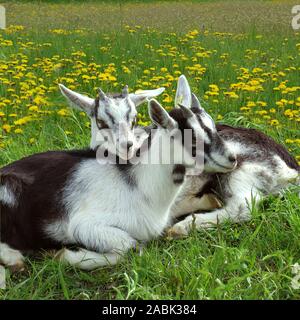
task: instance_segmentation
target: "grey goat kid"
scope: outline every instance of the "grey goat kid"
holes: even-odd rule
[[[89,116],[91,123],[91,137],[90,148],[95,149],[103,142],[102,129],[110,129],[111,139],[109,142],[109,146],[111,153],[115,149],[117,155],[124,159],[128,159],[131,158],[136,150],[136,143],[134,135],[134,127],[136,120],[137,112],[136,108],[149,99],[156,97],[162,93],[165,89],[164,87],[152,90],[144,90],[139,93],[129,93],[128,86],[125,86],[121,94],[105,94],[100,88],[98,97],[93,99],[73,91],[67,88],[63,85],[59,84],[61,92],[67,99],[72,106],[83,111]]]

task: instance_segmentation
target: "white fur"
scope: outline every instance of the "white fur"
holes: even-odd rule
[[[70,263],[87,269],[116,263],[121,255],[131,248],[135,247],[138,241],[147,241],[160,235],[170,222],[170,210],[174,201],[181,190],[181,186],[173,183],[173,164],[141,164],[135,165],[132,172],[136,185],[131,188],[122,174],[116,167],[101,165],[95,160],[87,160],[81,163],[70,179],[63,193],[64,204],[67,209],[67,217],[62,221],[48,225],[46,231],[51,237],[64,243],[79,243],[98,252],[98,254],[92,253],[82,250],[78,252],[65,251],[61,258]],[[166,126],[159,129],[152,141],[149,153],[141,156],[141,163],[145,163],[143,158],[152,159],[159,154],[161,159],[169,158],[169,150],[160,147],[164,140],[171,141],[167,131],[175,128],[174,121],[161,107],[157,118],[154,114],[159,111],[155,108],[148,112],[154,122],[154,118],[162,122],[157,124]],[[184,159],[186,165],[191,166],[195,165],[195,160],[183,147],[179,141],[175,139],[173,148],[178,152],[173,153],[175,156],[174,163],[181,163],[180,160]],[[191,93],[186,80],[181,77],[179,83],[185,88],[178,90],[184,101],[190,101],[185,97]],[[205,135],[195,117],[189,120],[196,133],[203,139]],[[209,206],[207,198],[200,201],[202,206]],[[102,255],[108,256],[109,260]],[[184,209],[188,210],[186,204]]]
[[[203,124],[208,128],[214,132],[215,131],[216,131],[215,123],[214,122],[210,115],[209,116],[206,112],[205,114],[202,118]]]
[[[104,96],[100,103],[97,113],[97,120],[95,116],[95,100],[84,95],[78,93],[67,88],[63,85],[59,84],[60,91],[68,100],[71,106],[82,110],[90,117],[91,123],[91,133],[92,131],[90,146],[93,149],[97,148],[103,141],[103,136],[97,124],[98,119],[104,121],[113,134],[110,142],[112,149],[110,151],[116,151],[119,156],[124,159],[131,158],[136,149],[134,134],[134,129],[132,126],[137,114],[136,108],[144,102],[161,94],[165,89],[164,87],[152,90],[144,90],[138,93],[125,94],[124,97],[111,98],[103,93]],[[129,153],[127,147],[127,141],[132,141],[133,145]],[[126,93],[128,90],[126,86]]]
[[[50,223],[46,228],[47,234],[54,239],[66,244],[81,244],[102,254],[111,253],[112,259],[105,260],[103,256],[93,255],[92,267],[100,266],[118,261],[115,254],[121,255],[130,249],[136,246],[137,241],[147,241],[160,235],[168,224],[170,220],[170,209],[173,202],[180,190],[181,186],[173,182],[173,164],[137,164],[132,167],[131,172],[134,182],[133,186],[129,185],[122,172],[116,166],[99,164],[96,159],[90,159],[82,162],[70,177],[66,186],[63,191],[63,204],[66,208],[67,214],[63,220],[55,223]],[[153,138],[149,152],[141,154],[141,163],[145,163],[144,157],[148,158],[159,153],[163,159],[170,150],[160,147],[164,140],[169,140],[169,131],[160,127]],[[85,268],[91,268],[90,264],[86,265],[81,263],[83,251],[77,253],[66,251],[62,259]],[[181,151],[177,154],[183,154],[187,165],[194,165],[195,161],[182,145],[182,141],[175,138],[173,148]],[[167,117],[171,118],[167,113],[163,113]],[[179,159],[174,159],[175,164]]]
[[[131,188],[123,178],[120,172],[115,166],[98,164],[97,160],[86,160],[78,167],[64,191],[64,200],[68,213],[68,218],[59,224],[55,223],[48,226],[47,231],[52,237],[66,243],[82,243],[89,247],[95,247],[98,252],[109,252],[113,250],[125,251],[137,244],[135,239],[144,241],[160,235],[169,221],[169,209],[180,188],[172,182],[172,165],[136,165],[133,172],[136,177],[137,186]],[[157,144],[153,142],[150,149],[150,153],[157,153]],[[160,130],[162,134],[165,130]]]
[[[3,243],[0,243],[0,263],[1,263],[7,266],[12,267],[16,266],[17,267],[22,267],[24,262],[24,258],[20,251],[10,248],[7,244]]]
[[[84,110],[89,116],[92,109],[95,105],[95,100],[84,95],[78,93],[69,89],[60,83],[59,86],[61,92],[68,100],[73,107]]]
[[[77,251],[72,251],[67,249],[63,249],[61,253],[59,254],[59,258],[62,262],[66,262],[79,268],[83,270],[89,271],[103,266],[111,265],[115,265],[122,257],[122,255],[117,253],[109,253],[101,254],[91,251],[84,249],[80,249]]]
[[[165,89],[166,88],[163,87],[159,88],[151,90],[144,90],[140,91],[137,93],[131,93],[130,92],[129,97],[133,102],[136,106],[138,106],[148,100],[156,97],[162,93],[163,93]]]
[[[193,192],[200,189],[207,180],[206,176],[195,177],[192,179],[188,178],[183,189],[171,210],[174,218],[187,213],[187,209],[191,212],[204,211],[204,212],[191,215],[176,224],[168,231],[173,235],[183,236],[188,234],[194,225],[197,229],[211,227],[226,220],[229,220],[236,223],[249,220],[251,217],[251,209],[258,204],[264,195],[269,194],[276,194],[291,183],[296,182],[299,178],[299,174],[296,170],[289,168],[283,160],[277,154],[271,155],[272,165],[270,163],[270,158],[264,161],[247,160],[241,166],[230,174],[226,185],[222,186],[233,195],[227,199],[223,208],[210,212],[205,212],[206,208],[199,202],[190,202],[194,207],[185,208],[182,204],[188,197],[193,198]],[[250,153],[252,154],[259,153],[259,150],[253,149],[249,146],[243,145],[238,142],[231,141],[227,143],[233,151],[240,155]]]
[[[209,143],[210,143],[210,140],[208,136],[201,126],[200,126],[199,122],[198,122],[196,117],[192,117],[188,120],[190,124],[190,125],[195,128],[197,128],[197,132],[198,132],[200,137],[203,139],[204,136],[204,142]]]
[[[17,203],[16,197],[11,189],[4,185],[0,185],[0,202],[2,202],[4,204],[9,206],[10,207],[14,207]]]
[[[186,78],[184,75],[181,75],[178,79],[178,84],[176,93],[175,98],[175,107],[176,107],[180,104],[186,107],[190,107],[191,105],[192,100],[191,91],[190,87]]]

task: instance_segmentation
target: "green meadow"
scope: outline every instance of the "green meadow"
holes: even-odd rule
[[[0,166],[4,165],[27,155],[48,150],[83,148],[88,147],[90,135],[89,119],[84,113],[70,109],[58,89],[58,83],[62,83],[71,89],[95,97],[99,86],[104,91],[119,92],[126,83],[131,91],[165,86],[166,90],[158,99],[167,109],[173,108],[177,77],[184,73],[206,109],[217,122],[259,129],[287,147],[300,163],[300,33],[291,28],[293,1],[256,1],[29,1],[1,1],[7,11],[7,29],[0,31]],[[268,197],[252,212],[253,220],[240,225],[224,224],[213,230],[193,231],[189,237],[182,239],[163,237],[150,242],[144,249],[142,255],[131,251],[119,265],[87,272],[61,264],[53,259],[52,253],[46,252],[26,258],[27,269],[16,275],[7,270],[7,289],[0,291],[0,299],[300,299],[300,290],[292,287],[292,266],[300,261],[300,213],[299,186],[293,186],[278,197]],[[149,124],[146,104],[139,109],[138,123],[143,126]]]

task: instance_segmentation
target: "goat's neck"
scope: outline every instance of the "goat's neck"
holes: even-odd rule
[[[179,191],[181,186],[173,182],[173,174],[174,164],[169,163],[165,162],[158,164],[151,164],[153,163],[144,164],[147,159],[157,159],[157,155],[161,155],[161,159],[168,159],[170,151],[168,148],[160,148],[158,136],[160,135],[163,140],[167,139],[160,130],[156,133],[156,137],[152,138],[151,145],[147,153],[141,156],[141,161],[142,163],[135,166],[134,170],[139,186],[144,194],[150,199],[154,202],[158,203],[162,206],[166,207],[170,206]]]

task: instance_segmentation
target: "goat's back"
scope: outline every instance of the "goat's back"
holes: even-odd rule
[[[55,243],[44,235],[42,226],[45,221],[49,222],[60,218],[64,213],[63,203],[60,200],[62,190],[69,176],[81,161],[88,158],[95,158],[95,152],[91,150],[85,150],[83,151],[53,151],[36,154],[19,160],[8,165],[0,169],[0,191],[1,237],[0,241],[9,244],[11,247],[25,250],[29,248],[41,247],[45,248],[50,247],[56,247]],[[10,197],[4,201],[4,192],[9,193]]]
[[[219,133],[226,141],[231,141],[236,142],[257,152],[247,155],[254,158],[257,157],[259,158],[256,160],[269,160],[269,156],[277,155],[285,162],[288,167],[295,170],[300,171],[300,167],[295,159],[284,146],[276,142],[270,137],[263,133],[255,129],[250,128],[246,128],[234,127],[226,125],[221,124],[217,124],[217,129]]]

